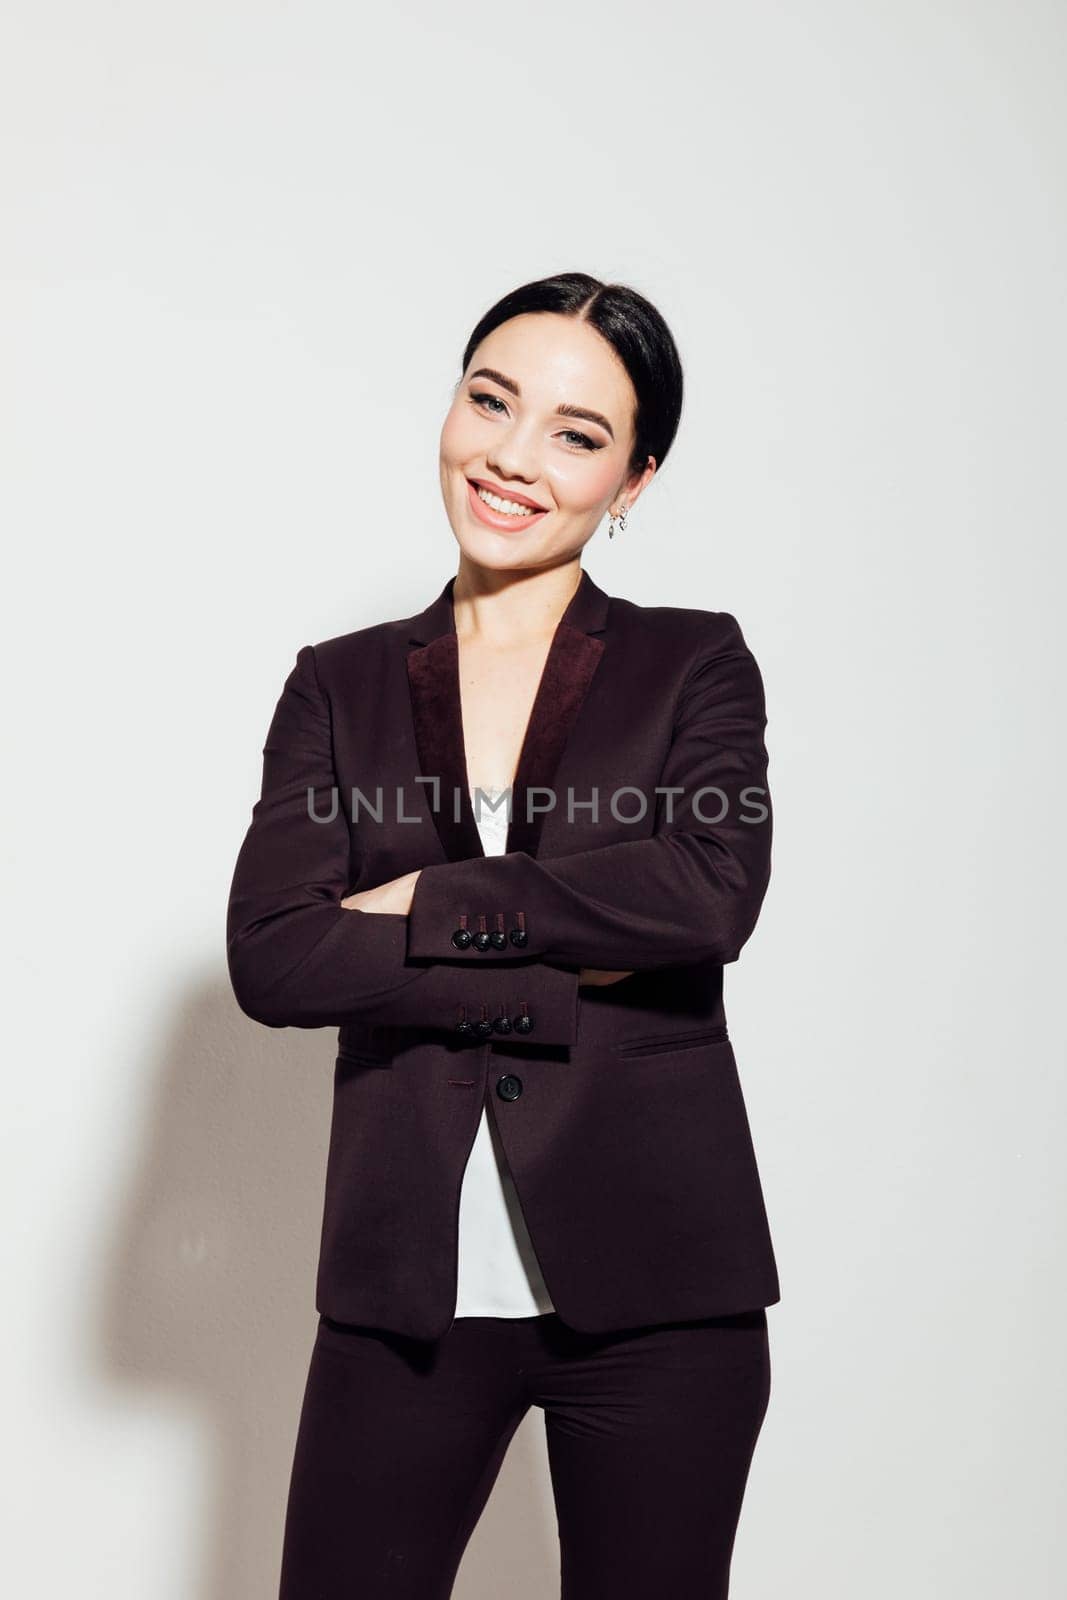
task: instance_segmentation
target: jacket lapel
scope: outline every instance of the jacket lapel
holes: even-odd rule
[[[484,855],[468,789],[460,691],[458,645],[452,600],[453,576],[432,603],[411,621],[408,637],[407,668],[414,731],[419,760],[419,777],[440,779],[436,797],[432,782],[425,785],[441,844],[448,860],[462,860]],[[551,788],[561,758],[602,655],[610,598],[584,571],[553,636],[524,737],[516,770],[506,850],[538,854],[544,811],[527,818],[527,795],[536,788]],[[543,794],[534,803],[545,803]]]

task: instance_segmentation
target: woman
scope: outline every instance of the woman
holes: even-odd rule
[[[241,1009],[267,1025],[340,1029],[316,1303],[320,1315],[299,1426],[285,1528],[281,1600],[446,1596],[515,1429],[531,1405],[542,1407],[559,1529],[564,1600],[724,1596],[745,1483],[770,1392],[766,1308],[780,1298],[774,1255],[722,1001],[722,975],[755,926],[771,869],[763,688],[758,668],[731,614],[610,599],[580,568],[581,552],[607,513],[622,526],[665,459],[680,415],[683,376],[674,342],[657,310],[631,289],[570,273],[519,288],[484,315],[470,338],[440,444],[440,486],[459,552],[458,572],[423,612],[301,648],[266,737],[262,791],[236,866],[227,919],[229,970]]]

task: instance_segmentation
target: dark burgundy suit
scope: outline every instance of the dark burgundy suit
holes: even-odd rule
[[[583,1333],[719,1315],[774,1304],[780,1288],[756,1163],[722,1002],[723,964],[735,961],[756,922],[770,874],[771,829],[762,678],[733,615],[679,607],[645,607],[607,595],[584,573],[554,637],[519,759],[506,855],[485,858],[467,790],[451,580],[423,612],[301,648],[265,740],[262,790],[237,861],[228,908],[228,966],[240,1008],[269,1027],[339,1028],[316,1308],[333,1319],[435,1340],[454,1322],[459,1185],[487,1095],[545,1280],[561,1319]],[[409,917],[346,910],[341,897],[422,867]],[[635,970],[614,986],[578,988],[580,966]],[[380,814],[354,816],[353,789],[375,806]]]

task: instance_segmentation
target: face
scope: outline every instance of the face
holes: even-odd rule
[[[483,566],[500,569],[549,567],[578,554],[609,511],[631,507],[656,469],[652,457],[642,472],[631,474],[627,468],[634,446],[635,391],[624,367],[607,341],[583,319],[539,312],[513,318],[491,332],[474,351],[444,422],[440,444],[440,482],[449,520],[465,557]]]

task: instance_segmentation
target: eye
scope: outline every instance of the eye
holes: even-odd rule
[[[473,392],[469,397],[471,403],[476,407],[491,415],[507,415],[507,405],[500,397],[488,392]],[[593,452],[605,447],[580,430],[566,429],[558,436],[565,441],[569,449]]]
[[[576,447],[584,450],[593,451],[604,447],[579,430],[569,429],[564,431],[562,437],[569,440],[577,441]]]
[[[502,412],[506,412],[506,405],[499,397],[489,393],[482,392],[472,394],[470,398],[473,404],[494,414],[501,414],[493,408],[499,406]]]

